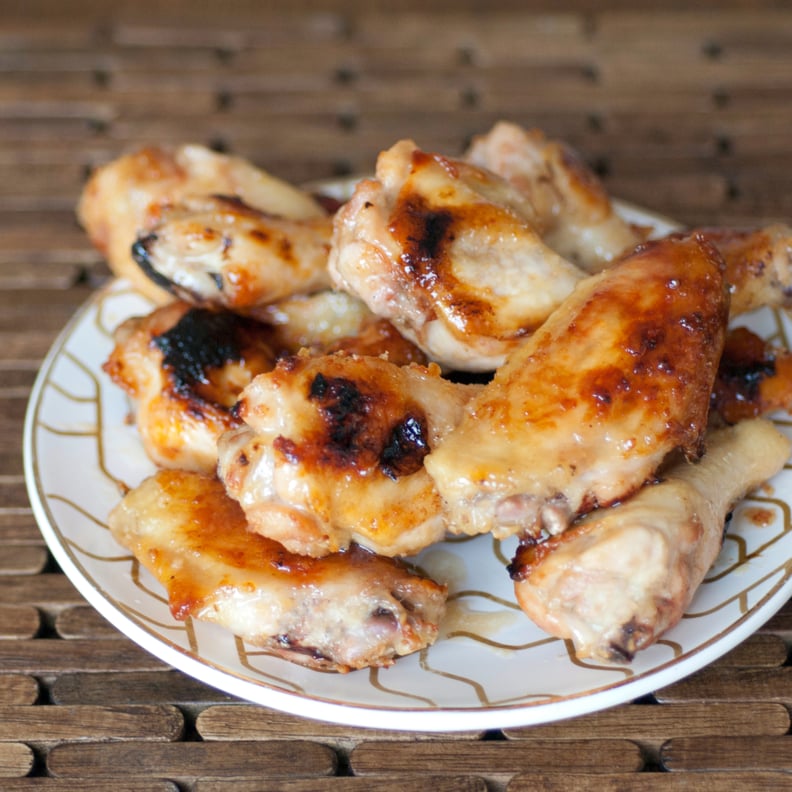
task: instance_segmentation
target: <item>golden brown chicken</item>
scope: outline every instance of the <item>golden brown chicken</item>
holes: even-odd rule
[[[276,216],[253,208],[239,199],[219,196],[186,197],[178,203],[162,207],[159,216],[135,242],[132,248],[133,257],[140,267],[155,283],[188,302],[249,313],[258,306],[265,305],[295,294],[308,294],[328,288],[330,284],[327,263],[333,219],[324,217],[297,220]]]
[[[187,144],[175,147],[146,147],[120,157],[96,169],[83,190],[77,210],[78,218],[92,242],[105,256],[113,273],[128,280],[142,292],[159,303],[170,301],[173,297],[157,285],[142,271],[132,257],[131,248],[140,231],[156,221],[161,207],[191,196],[225,195],[237,197],[256,209],[293,220],[322,218],[327,214],[320,204],[303,191],[274,177],[241,158],[217,153],[199,145]]]
[[[621,504],[589,514],[566,533],[538,544],[527,543],[520,548],[511,569],[519,605],[537,625],[554,636],[572,640],[578,657],[629,661],[638,650],[644,649],[679,621],[720,550],[726,516],[734,503],[778,472],[790,456],[791,443],[770,421],[756,419],[712,432],[707,439],[707,451],[697,464],[681,461],[663,475],[661,483],[647,485]]]
[[[782,223],[765,227],[741,230],[725,227],[697,228],[695,232],[706,239],[719,250],[724,259],[726,267],[726,278],[731,294],[731,315],[736,316],[765,306],[784,308],[792,308],[792,229]]]
[[[440,377],[438,367],[400,366],[379,358],[340,354],[312,358],[305,354],[281,359],[273,371],[258,377],[243,391],[236,412],[244,421],[244,426],[220,438],[218,472],[231,496],[240,502],[252,529],[282,543],[290,551],[317,557],[345,548],[353,541],[385,556],[409,555],[445,537],[438,493],[423,466],[423,459],[459,421],[464,404],[477,387],[455,384]]]
[[[135,404],[135,420],[145,452],[158,466],[213,472],[217,458],[216,444],[219,434],[242,423],[233,411],[238,395],[255,375],[271,369],[275,363],[275,356],[270,345],[270,331],[264,324],[230,313],[192,307],[184,302],[174,302],[155,310],[147,316],[133,317],[122,323],[114,333],[114,347],[103,368],[113,381],[127,392]]]
[[[646,239],[648,228],[638,228],[630,224],[617,213],[601,181],[577,152],[562,142],[547,139],[543,132],[537,129],[526,130],[516,124],[500,121],[486,134],[475,137],[465,156],[465,160],[494,172],[503,177],[528,198],[535,211],[534,224],[548,246],[564,257],[591,273],[599,271]]]
[[[248,531],[242,511],[214,477],[177,470],[161,470],[128,493],[109,516],[109,527],[116,540],[135,555],[166,589],[171,612],[179,620],[192,618],[220,625],[255,646],[265,647],[274,654],[313,668],[342,672],[366,666],[390,666],[396,657],[420,650],[435,641],[445,602],[445,588],[390,559],[382,558],[355,547],[319,560],[292,555],[275,542]]]
[[[574,516],[625,497],[649,480],[667,453],[678,447],[693,458],[699,453],[706,424],[710,395],[726,330],[728,299],[722,272],[722,261],[715,250],[695,237],[647,243],[609,269],[584,281],[535,334],[514,352],[488,385],[466,405],[462,421],[424,461],[443,498],[450,531],[473,534],[491,531],[496,535],[562,533]]]
[[[442,366],[462,370],[488,370],[496,367],[570,292],[585,273],[549,248],[534,228],[534,209],[529,200],[503,178],[463,161],[421,151],[413,142],[404,140],[378,156],[375,179],[360,181],[350,201],[337,212],[329,266],[335,285],[361,298],[374,313],[387,319]]]

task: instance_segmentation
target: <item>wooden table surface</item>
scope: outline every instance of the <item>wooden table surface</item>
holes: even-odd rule
[[[108,790],[452,790],[644,790],[792,788],[791,676],[792,605],[788,605],[742,645],[711,666],[636,703],[557,724],[489,733],[416,735],[345,728],[293,717],[235,700],[169,668],[140,649],[94,611],[55,565],[31,514],[23,476],[22,429],[28,395],[43,356],[70,315],[108,278],[108,269],[75,222],[74,205],[90,169],[143,142],[197,142],[248,157],[277,175],[298,182],[371,170],[377,152],[407,135],[428,149],[454,154],[501,117],[542,129],[577,146],[613,193],[690,224],[758,223],[792,218],[792,11],[786,2],[682,2],[643,4],[611,1],[507,2],[404,2],[398,15],[377,2],[112,2],[0,2],[0,612],[0,789]]]

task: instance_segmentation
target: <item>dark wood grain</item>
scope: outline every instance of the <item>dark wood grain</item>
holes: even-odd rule
[[[705,738],[678,738],[670,740],[663,747],[661,753],[662,765],[670,771],[685,770],[694,771],[709,770],[759,770],[767,768],[788,772],[792,770],[792,736],[778,736],[730,737],[710,736]]]
[[[355,775],[367,775],[385,772],[395,772],[405,774],[436,773],[441,767],[446,773],[480,775],[494,782],[502,783],[515,775],[529,771],[553,770],[558,767],[563,753],[563,764],[567,771],[600,768],[604,771],[640,771],[644,764],[639,747],[627,739],[567,740],[539,740],[528,742],[483,742],[476,745],[474,750],[466,743],[447,739],[429,742],[407,743],[388,741],[370,741],[357,746],[351,753],[350,763]]]
[[[50,707],[0,706],[0,741],[16,740],[30,743],[83,741],[88,740],[130,740],[175,741],[182,735],[184,728],[183,716],[176,707],[165,705],[147,705],[103,707],[94,705],[74,705]]]
[[[347,727],[340,736],[338,726],[280,713],[260,707],[237,705],[214,705],[201,712],[196,721],[196,730],[205,739],[221,740],[252,739],[307,739],[333,742],[349,749],[360,743],[376,740],[406,741],[411,742],[441,739],[442,733],[400,732],[384,729],[367,729]],[[455,733],[454,740],[465,741],[481,739],[484,731]]]
[[[734,669],[719,667],[707,668],[656,692],[655,697],[661,702],[687,701],[758,701],[792,702],[792,668],[786,667],[772,669],[758,668],[746,668]]]
[[[182,706],[203,706],[213,703],[235,701],[233,697],[208,686],[179,672],[165,668],[155,671],[130,671],[120,674],[116,671],[88,673],[61,673],[50,687],[53,701],[58,704],[147,704],[167,701]]]
[[[159,776],[174,779],[194,780],[200,777],[229,776],[244,778],[310,777],[332,775],[337,765],[335,753],[329,747],[302,741],[255,743],[239,741],[232,743],[190,742],[186,743],[127,742],[74,744],[63,743],[51,749],[48,755],[48,769],[54,776],[100,776],[111,779],[123,766],[123,774],[129,776],[146,776],[154,772]]]
[[[381,775],[362,778],[344,777],[279,780],[275,783],[260,779],[253,781],[242,779],[199,779],[193,787],[193,792],[402,792],[405,788],[405,780],[403,776],[393,776]],[[409,789],[413,792],[488,792],[491,788],[483,778],[475,776],[440,776],[423,774],[409,779]]]
[[[671,773],[663,772],[606,775],[594,773],[584,774],[528,774],[516,777],[508,785],[507,792],[533,792],[540,789],[544,792],[646,792],[720,792],[731,789],[792,790],[792,776],[782,772],[767,771],[753,772],[714,772]]]

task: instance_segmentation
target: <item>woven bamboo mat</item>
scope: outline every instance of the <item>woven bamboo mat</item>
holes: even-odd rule
[[[406,2],[398,15],[373,2],[283,3],[93,2],[0,3],[0,622],[0,789],[109,790],[433,790],[573,790],[792,788],[792,740],[790,736],[792,607],[788,606],[753,637],[711,667],[635,703],[563,723],[494,733],[413,735],[337,727],[288,716],[237,701],[171,670],[132,644],[91,609],[51,560],[31,514],[23,480],[21,449],[24,409],[36,371],[58,331],[108,272],[75,223],[74,204],[90,169],[143,142],[197,142],[247,157],[278,176],[297,182],[370,171],[378,151],[407,136],[429,149],[457,155],[469,139],[502,118],[537,127],[576,146],[602,176],[611,193],[690,224],[738,224],[792,218],[792,13],[783,2],[669,3],[644,12],[625,2]]]

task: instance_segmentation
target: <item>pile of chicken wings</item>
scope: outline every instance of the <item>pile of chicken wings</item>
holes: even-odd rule
[[[518,536],[518,548],[508,569],[520,607],[541,629],[572,642],[578,656],[626,662],[679,620],[720,549],[725,518],[735,502],[778,472],[790,455],[790,442],[764,415],[792,406],[791,353],[769,345],[739,324],[738,316],[763,307],[792,306],[792,231],[785,226],[686,229],[665,236],[627,221],[578,153],[540,132],[501,121],[457,158],[423,150],[407,139],[380,153],[373,176],[356,182],[347,201],[336,200],[288,185],[243,160],[194,145],[141,149],[98,168],[84,189],[78,209],[79,220],[114,272],[154,301],[153,311],[120,324],[103,370],[132,398],[139,438],[158,471],[124,496],[108,518],[112,532],[166,587],[173,616],[217,622],[256,646],[311,667],[339,671],[384,665],[433,643],[443,616],[446,590],[404,560],[451,534]]]

